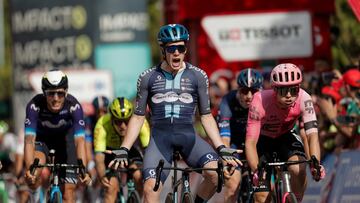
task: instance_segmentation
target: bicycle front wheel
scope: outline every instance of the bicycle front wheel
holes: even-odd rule
[[[291,193],[285,193],[282,199],[282,202],[285,203],[297,203],[297,201],[296,197],[294,193],[290,192]]]
[[[127,203],[140,203],[140,196],[137,191],[132,191],[129,196],[127,200]]]
[[[182,201],[180,202],[185,203],[194,203],[194,200],[191,193],[190,192],[186,192],[183,194]]]

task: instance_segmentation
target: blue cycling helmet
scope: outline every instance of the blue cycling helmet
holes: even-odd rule
[[[160,45],[164,45],[170,42],[174,42],[181,41],[187,42],[189,39],[189,33],[188,31],[183,25],[179,24],[169,24],[161,27],[159,32],[157,40]]]
[[[108,108],[109,104],[109,99],[107,97],[103,96],[98,96],[93,99],[92,104],[95,110],[97,110],[101,108],[106,109]]]
[[[244,87],[257,89],[261,89],[263,84],[263,78],[262,74],[258,71],[254,69],[250,68],[248,68],[243,70],[238,74],[237,81],[239,88]]]

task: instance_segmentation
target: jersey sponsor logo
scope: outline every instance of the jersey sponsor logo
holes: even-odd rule
[[[61,112],[58,114],[62,115],[67,114],[68,110],[64,109],[66,110],[59,111]]]
[[[150,177],[156,177],[156,173],[154,169],[150,169],[152,170],[149,170],[149,173]]]
[[[85,121],[83,120],[79,120],[79,124],[82,126],[85,126]]]
[[[40,108],[35,105],[36,104],[31,104],[30,107],[30,109],[35,110],[33,111],[39,112]]]
[[[315,112],[313,106],[312,100],[306,100],[305,102],[304,100],[305,110],[306,111],[310,114],[314,114]]]
[[[57,124],[53,124],[49,121],[45,121],[41,122],[42,126],[50,128],[59,128],[66,125],[68,123],[63,119],[61,119]]]
[[[209,82],[208,77],[205,71],[195,66],[192,65],[188,68],[191,69],[192,69],[199,72],[203,75],[205,80],[206,80],[206,84],[208,88],[209,86]]]
[[[223,121],[219,123],[219,128],[223,128],[231,126],[230,125],[228,121]]]
[[[70,109],[70,113],[71,113],[77,110],[78,109],[80,109],[80,105],[78,104],[74,105],[76,106],[71,106]]]
[[[153,103],[155,103],[170,102],[168,103],[174,102],[178,100],[184,103],[191,103],[193,102],[193,98],[191,94],[187,93],[183,93],[179,95],[176,93],[172,91],[166,93],[165,94],[161,93],[156,93],[158,94],[153,95],[151,99]]]
[[[25,125],[28,125],[26,126],[31,125],[31,122],[29,118],[26,118],[25,121]]]

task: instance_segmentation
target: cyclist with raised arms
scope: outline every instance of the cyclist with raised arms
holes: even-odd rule
[[[160,159],[166,160],[164,167],[171,167],[173,151],[178,150],[187,164],[191,167],[207,167],[216,168],[219,155],[227,162],[234,166],[242,163],[232,155],[241,151],[228,148],[224,146],[219,133],[216,122],[212,115],[210,110],[209,93],[209,83],[207,75],[203,70],[183,61],[187,52],[186,43],[189,39],[189,34],[187,29],[183,25],[177,24],[169,24],[161,27],[158,36],[158,40],[163,56],[163,61],[158,65],[141,73],[137,83],[137,93],[136,108],[134,113],[129,122],[128,130],[122,145],[122,150],[117,152],[117,158],[109,164],[116,169],[119,165],[123,167],[127,165],[128,151],[135,141],[138,135],[145,118],[146,106],[149,105],[150,109],[152,126],[150,143],[145,152],[143,173],[144,183],[144,201],[149,203],[160,202],[160,193],[162,185],[156,193],[152,190],[155,184],[155,169]],[[216,191],[217,181],[217,173],[214,171],[202,171],[204,179],[199,188],[195,202],[202,202],[211,198]],[[201,121],[207,134],[216,148],[218,153],[207,143],[199,136],[195,135],[194,124],[194,115],[198,106],[201,117]],[[161,177],[161,185],[164,183],[170,171],[165,171]]]
[[[75,97],[68,93],[68,78],[63,72],[57,69],[53,69],[45,73],[42,78],[42,94],[38,94],[31,99],[26,108],[25,131],[25,138],[24,157],[27,170],[25,176],[27,182],[32,189],[39,187],[41,183],[39,176],[41,175],[42,168],[36,169],[34,176],[29,169],[35,158],[39,158],[40,164],[44,164],[47,160],[50,149],[55,149],[55,161],[58,163],[77,164],[77,159],[82,159],[83,163],[86,164],[85,151],[85,135],[83,114],[82,107]],[[75,193],[78,174],[72,169],[60,170],[60,181],[64,202],[75,202]],[[81,183],[90,183],[91,179],[87,172],[84,178],[80,178]]]
[[[299,87],[302,80],[302,75],[301,71],[295,64],[286,63],[277,65],[272,71],[270,77],[272,89],[262,91],[255,94],[249,109],[245,146],[246,156],[250,167],[253,172],[253,182],[257,187],[254,194],[256,202],[268,202],[271,200],[270,189],[270,172],[267,173],[266,180],[263,185],[258,185],[258,171],[259,157],[265,156],[271,162],[273,151],[281,161],[288,161],[306,160],[303,144],[299,135],[296,134],[293,128],[300,115],[304,124],[304,129],[308,139],[310,155],[314,155],[320,161],[320,151],[317,124],[317,121],[312,100],[309,94]],[[288,167],[291,177],[291,186],[299,202],[301,202],[306,186],[306,164],[297,164]],[[324,178],[325,174],[324,168],[320,164],[321,170],[320,178],[316,173],[315,169],[311,168],[312,174],[314,179]]]
[[[109,108],[109,113],[101,116],[96,124],[94,132],[94,145],[96,169],[103,187],[105,189],[104,202],[115,202],[120,184],[116,175],[116,174],[106,168],[106,167],[114,157],[110,154],[105,154],[107,149],[111,151],[114,150],[119,149],[124,138],[128,125],[129,120],[134,111],[133,104],[127,99],[123,97],[120,97],[113,100]],[[150,127],[147,121],[145,120],[139,133],[139,144],[141,148],[145,148],[148,146],[150,138]],[[135,161],[128,166],[135,169],[140,166],[142,159],[142,150],[139,148],[132,147],[129,152],[129,158]],[[138,170],[133,173],[136,188],[140,195],[142,194],[142,179],[141,172]]]
[[[220,104],[218,118],[219,116],[218,125],[220,130],[220,134],[225,145],[234,149],[239,149],[244,150],[247,119],[248,117],[249,106],[255,93],[262,89],[263,82],[263,78],[260,72],[251,68],[247,68],[240,72],[237,78],[238,89],[230,91],[228,94],[223,97]],[[241,171],[239,166],[231,175],[232,171],[224,170],[225,174],[226,182],[225,180],[224,202],[236,202],[241,182]],[[245,155],[241,153],[241,158],[245,160]]]

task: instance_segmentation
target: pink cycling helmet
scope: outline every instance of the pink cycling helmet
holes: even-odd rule
[[[302,81],[302,75],[301,71],[296,65],[289,63],[283,63],[285,64],[280,64],[275,67],[271,72],[271,77],[270,79],[272,87],[283,86],[299,85]]]

